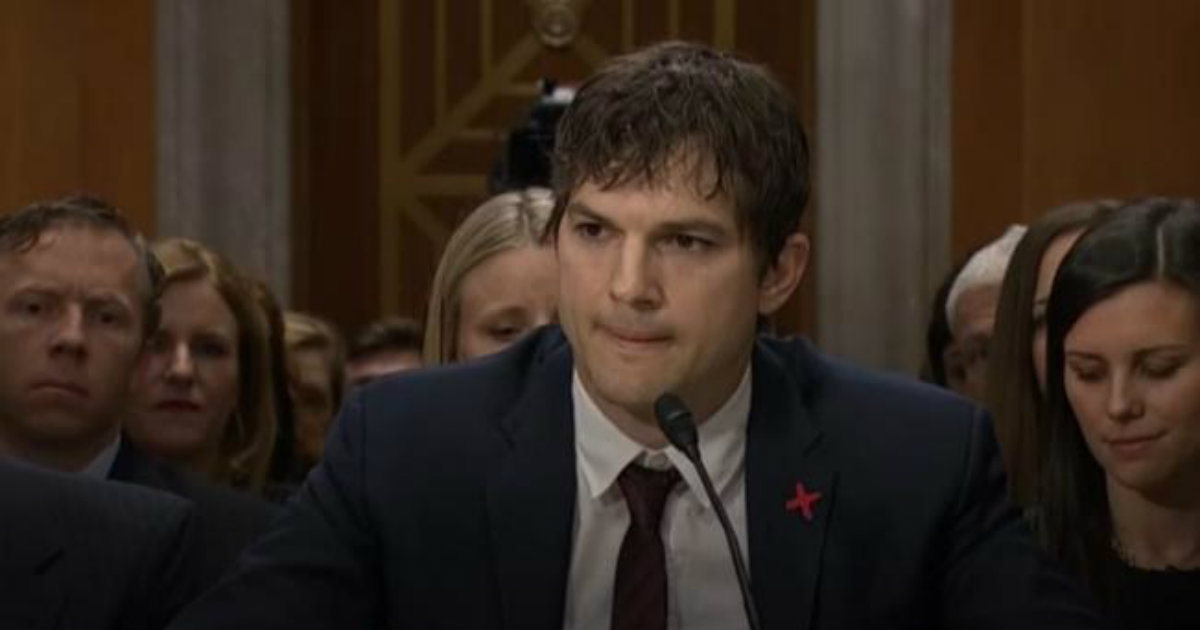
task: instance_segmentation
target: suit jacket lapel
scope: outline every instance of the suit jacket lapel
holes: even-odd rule
[[[747,510],[752,588],[764,627],[808,628],[813,623],[822,552],[829,515],[833,507],[836,474],[821,443],[821,430],[809,413],[803,394],[803,376],[795,365],[787,362],[760,343],[756,348],[753,361],[752,405],[748,430],[746,465]],[[803,484],[805,494],[820,493],[820,497],[811,503],[811,521],[794,501],[800,491],[797,484]]]
[[[488,486],[488,508],[504,627],[560,627],[563,621],[565,596],[570,560],[576,489],[574,434],[570,388],[572,361],[570,352],[564,344],[544,352],[549,355],[531,368],[530,383],[521,399],[501,424],[512,446]]]
[[[166,485],[150,460],[134,446],[131,440],[126,436],[122,436],[121,442],[109,473],[108,478],[112,480],[120,481],[164,489]]]

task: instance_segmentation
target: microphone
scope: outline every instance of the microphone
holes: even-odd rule
[[[760,630],[761,626],[751,591],[748,573],[737,539],[724,506],[700,457],[698,432],[691,412],[679,397],[671,393],[665,393],[654,402],[654,412],[659,426],[671,444],[684,453],[696,469],[706,493],[717,515],[727,542],[741,592],[744,607],[751,630]]]

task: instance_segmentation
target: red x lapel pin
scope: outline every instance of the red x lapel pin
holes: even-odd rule
[[[793,512],[799,511],[805,520],[811,522],[813,518],[813,507],[823,496],[821,492],[808,492],[802,482],[796,482],[796,496],[788,500],[785,505],[786,509]]]

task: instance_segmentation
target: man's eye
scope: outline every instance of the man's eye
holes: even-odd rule
[[[15,312],[23,316],[35,317],[39,317],[46,314],[50,309],[50,303],[46,298],[38,296],[26,296],[18,298],[10,307]]]
[[[693,252],[704,251],[712,246],[712,241],[689,234],[675,234],[668,238],[668,244],[677,249]]]
[[[111,309],[104,309],[95,313],[94,320],[99,324],[106,327],[117,327],[122,326],[125,322],[125,318],[122,313]]]
[[[601,238],[605,232],[604,227],[598,223],[592,222],[580,222],[575,225],[574,229],[579,236],[588,240],[595,240]]]

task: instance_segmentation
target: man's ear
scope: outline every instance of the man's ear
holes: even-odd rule
[[[789,236],[778,255],[763,275],[760,281],[758,310],[761,315],[769,316],[782,307],[795,291],[806,271],[810,252],[810,241],[804,233],[796,232]]]

